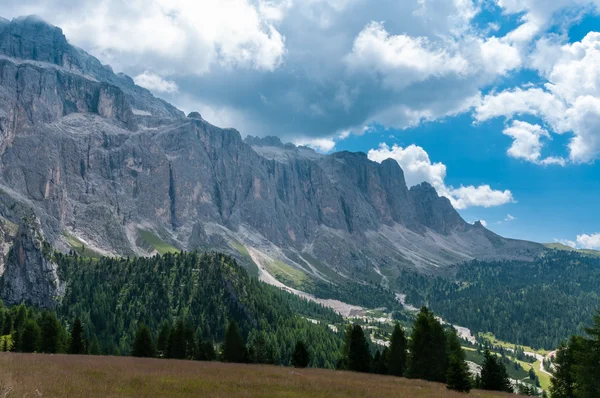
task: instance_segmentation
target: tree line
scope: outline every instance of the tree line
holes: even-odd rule
[[[570,338],[568,343],[562,343],[557,353],[553,365],[555,370],[550,390],[552,398],[595,398],[600,397],[600,312],[593,317],[593,325],[585,329],[585,336],[575,335]]]
[[[426,305],[449,321],[476,331],[490,332],[500,339],[536,349],[554,350],[566,337],[582,333],[590,314],[595,311],[600,300],[600,259],[574,252],[551,250],[533,261],[474,261],[456,266],[448,271],[448,275],[440,276],[425,275],[404,271],[394,282],[393,288],[407,294],[407,301],[414,305]]]

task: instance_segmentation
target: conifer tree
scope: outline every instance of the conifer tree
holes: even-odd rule
[[[399,324],[396,324],[393,331],[390,341],[390,345],[388,357],[388,364],[387,366],[389,375],[402,377],[406,371],[407,359],[407,340],[404,332],[402,328]]]
[[[169,341],[169,337],[171,330],[170,326],[168,321],[164,321],[161,325],[157,340],[156,346],[157,354],[162,357],[167,357],[167,352]]]
[[[371,359],[368,342],[365,337],[362,327],[359,325],[354,325],[351,330],[351,333],[349,341],[347,364],[347,370],[369,373],[371,364]]]
[[[441,324],[427,308],[423,307],[419,313],[414,323],[411,338],[409,345],[409,365],[407,371],[408,377],[432,381],[445,382],[448,364],[446,335]]]
[[[600,312],[593,317],[593,326],[584,329],[588,337],[580,339],[575,347],[575,359],[577,363],[576,368],[576,394],[577,398],[593,398],[600,397]]]
[[[183,319],[178,319],[175,324],[169,335],[168,345],[167,350],[167,357],[175,359],[185,359],[187,351],[186,342],[186,328]]]
[[[92,355],[100,355],[101,353],[99,342],[96,335],[94,335],[91,341],[89,350],[89,354]]]
[[[252,330],[248,339],[248,348],[250,362],[261,364],[271,364],[275,363],[275,349],[268,335],[263,331]]]
[[[42,315],[41,324],[41,352],[48,353],[58,353],[61,349],[61,331],[62,327],[54,312],[47,311]]]
[[[484,361],[482,365],[481,376],[481,384],[480,389],[509,392],[513,392],[512,386],[505,368],[503,364],[495,355],[491,354],[489,350],[484,351]]]
[[[231,320],[227,328],[223,345],[222,357],[225,362],[242,363],[247,362],[247,352],[245,343],[238,326],[236,320]]]
[[[30,353],[39,351],[41,343],[41,332],[39,327],[36,321],[32,319],[29,319],[25,321],[23,328],[21,344],[21,351],[23,352]]]
[[[555,363],[555,370],[551,382],[550,393],[553,398],[575,398],[575,366],[576,366],[573,347],[580,344],[576,340],[580,338],[572,337],[568,346],[563,343],[556,354]]]
[[[310,356],[307,348],[303,341],[297,341],[294,352],[292,356],[291,361],[292,365],[297,368],[305,368],[309,365],[310,361]]]
[[[448,367],[446,378],[447,388],[453,390],[461,392],[469,392],[471,388],[471,379],[468,366],[465,360],[465,354],[461,346],[456,330],[452,327],[447,334],[447,350],[449,358]]]
[[[69,348],[68,353],[71,354],[85,354],[86,350],[84,338],[83,333],[83,326],[81,320],[78,318],[74,321],[71,332]]]
[[[138,327],[135,337],[134,346],[132,352],[132,356],[139,357],[155,357],[155,350],[153,341],[150,330],[145,324],[141,323]]]

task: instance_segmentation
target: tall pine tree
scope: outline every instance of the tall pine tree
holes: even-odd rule
[[[404,332],[402,328],[399,324],[396,324],[393,331],[390,342],[390,346],[387,361],[388,359],[388,374],[395,376],[403,376],[406,370],[407,360],[407,340]]]
[[[414,323],[409,346],[409,366],[407,372],[408,376],[412,378],[424,379],[430,381],[445,382],[448,364],[448,358],[446,350],[446,335],[441,324],[427,308],[423,307],[420,311]]]
[[[77,317],[73,324],[71,332],[69,347],[68,354],[85,354],[86,352],[85,342],[83,332],[83,326],[81,320]]]
[[[482,365],[481,375],[480,388],[486,390],[502,391],[507,392],[514,392],[504,364],[494,355],[490,353],[490,351],[486,349],[484,353],[484,361]]]
[[[145,324],[141,323],[138,327],[135,337],[134,344],[132,352],[132,356],[139,357],[155,357],[155,349],[153,341],[150,330]]]
[[[242,363],[247,362],[247,352],[245,343],[238,326],[236,320],[231,320],[226,330],[222,353],[222,357],[225,362]]]
[[[371,357],[368,343],[361,326],[359,325],[354,325],[351,329],[350,337],[348,341],[347,356],[346,362],[347,370],[359,372],[370,372],[371,362]]]
[[[307,348],[303,341],[297,341],[294,352],[292,356],[291,361],[292,365],[297,368],[305,368],[309,365],[310,361],[310,356]]]

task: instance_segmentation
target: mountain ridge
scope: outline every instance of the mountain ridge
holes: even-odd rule
[[[426,182],[408,189],[399,163],[389,159],[380,164],[369,160],[365,153],[339,152],[324,156],[309,148],[282,143],[278,137],[243,137],[237,130],[214,127],[194,111],[189,116],[135,84],[132,79],[107,67],[85,52],[70,45],[61,30],[33,17],[24,17],[0,25],[0,190],[0,216],[17,224],[25,214],[33,213],[39,220],[39,233],[52,245],[63,251],[73,250],[73,240],[104,255],[150,255],[155,251],[145,237],[150,232],[156,239],[181,250],[216,249],[232,255],[267,281],[273,274],[286,276],[300,289],[311,287],[309,281],[324,280],[333,286],[346,281],[361,283],[377,278],[382,285],[398,276],[401,269],[409,268],[428,273],[442,272],[447,265],[479,258],[508,258],[531,259],[546,249],[536,243],[505,239],[479,225],[471,225],[463,220],[447,198],[439,197],[434,188]]]

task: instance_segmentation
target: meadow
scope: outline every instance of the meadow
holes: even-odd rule
[[[442,384],[401,378],[316,369],[297,369],[285,367],[231,364],[210,362],[91,356],[0,353],[0,397],[151,397],[196,397],[200,396],[221,397],[419,397],[465,397],[465,395],[450,391]],[[496,392],[472,391],[470,397],[508,397],[512,395]]]

